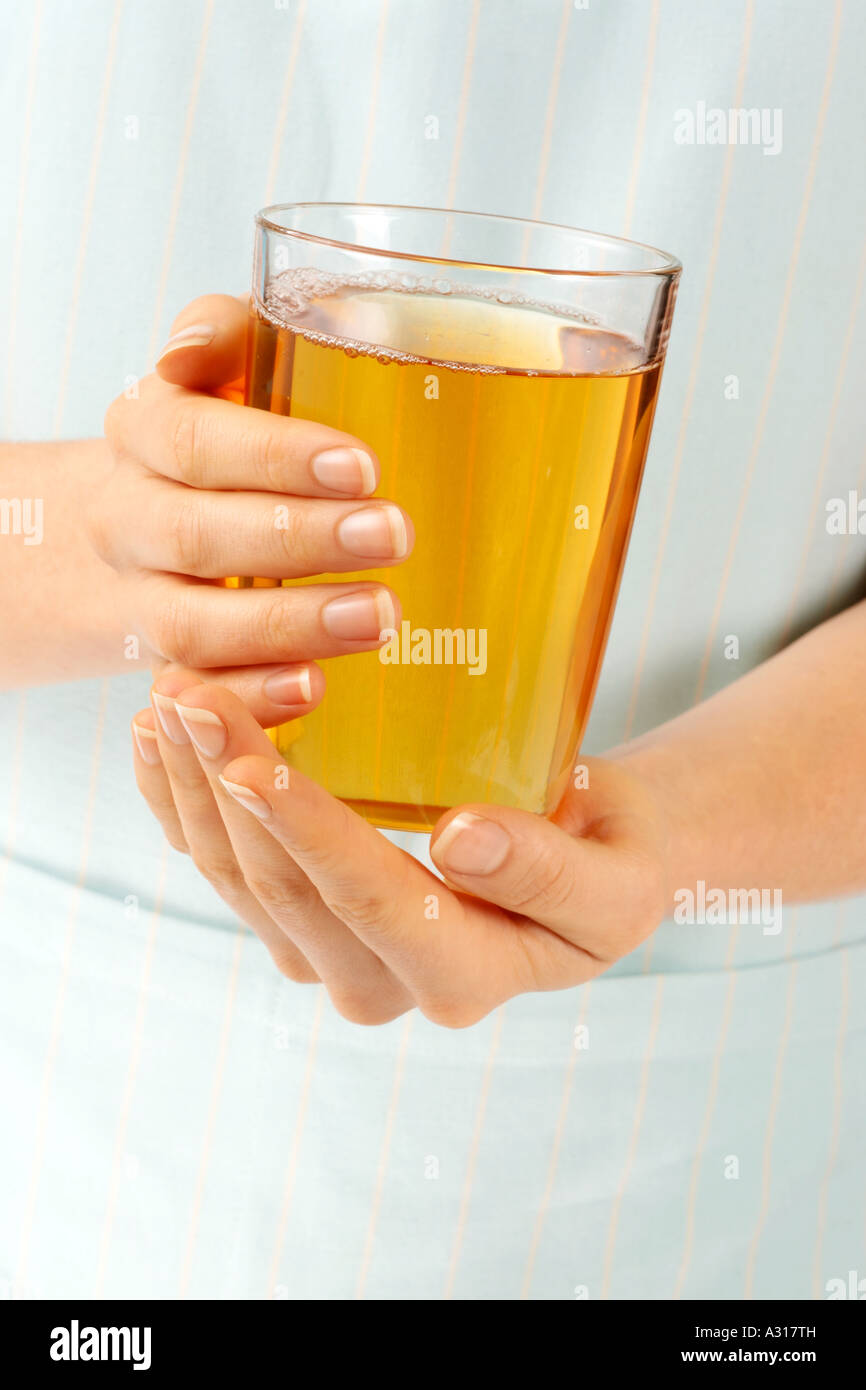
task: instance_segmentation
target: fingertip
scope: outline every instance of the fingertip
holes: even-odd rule
[[[249,713],[246,705],[236,694],[225,687],[216,684],[201,682],[195,682],[175,692],[174,699],[185,708],[208,710],[226,719],[243,712]]]
[[[207,389],[222,386],[243,374],[248,306],[244,301],[226,295],[211,295],[199,298],[186,307],[174,322],[171,333],[156,359],[155,370],[164,381],[190,389]]]
[[[164,345],[154,364],[155,368],[164,379],[175,380],[168,363],[170,359],[185,364],[185,359],[178,355],[192,352],[197,349],[209,346],[217,336],[218,329],[215,324],[201,323],[187,325],[171,335]]]
[[[324,673],[313,663],[276,668],[263,678],[261,690],[264,699],[286,713],[286,717],[294,718],[315,708],[323,699],[326,683]]]
[[[310,459],[310,467],[314,483],[341,497],[351,497],[364,498],[374,494],[381,478],[381,466],[376,455],[359,441],[319,448]]]
[[[181,693],[203,684],[196,672],[180,666],[167,666],[152,683],[151,694],[155,693],[176,699]]]
[[[512,837],[498,821],[462,807],[440,830],[430,848],[431,857],[443,871],[451,875],[472,877],[493,874],[502,867],[512,848]]]
[[[288,790],[291,775],[288,765],[277,754],[273,759],[262,755],[246,754],[234,759],[223,768],[220,780],[248,790],[271,802],[276,793]]]
[[[157,766],[161,761],[158,740],[153,712],[149,709],[140,711],[134,716],[131,725],[134,746],[139,756],[144,763],[150,766]]]

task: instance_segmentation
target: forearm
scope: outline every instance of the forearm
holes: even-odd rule
[[[861,603],[821,626],[713,698],[612,754],[651,780],[668,809],[670,884],[672,893],[703,880],[708,887],[780,889],[786,901],[807,901],[866,890],[866,604]]]
[[[104,440],[0,445],[0,559],[2,563],[2,602],[0,606],[0,684],[4,687],[53,682],[129,670],[139,663],[131,658],[120,600],[118,576],[93,551],[85,530],[85,499],[111,468],[111,456]]]

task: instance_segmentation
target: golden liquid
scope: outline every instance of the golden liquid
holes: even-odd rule
[[[391,646],[410,661],[384,665],[378,651],[324,660],[328,691],[316,712],[277,731],[276,741],[289,762],[382,827],[427,831],[445,808],[468,802],[498,802],[540,813],[552,809],[564,791],[590,709],[635,507],[658,387],[660,364],[640,365],[640,350],[628,340],[542,308],[503,304],[465,296],[325,286],[319,297],[274,294],[250,326],[246,403],[351,431],[377,451],[383,471],[379,493],[400,503],[414,520],[417,541],[410,559],[394,569],[327,576],[335,581],[380,579],[398,592],[411,639]],[[423,628],[430,634],[428,656],[436,655],[435,630],[474,630],[476,675],[445,637],[438,646],[439,664],[411,661],[425,655]],[[481,629],[486,633],[486,671],[481,672]]]

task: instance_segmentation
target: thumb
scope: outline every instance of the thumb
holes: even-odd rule
[[[207,295],[191,301],[174,320],[171,335],[156,360],[156,371],[163,380],[192,390],[213,390],[243,377],[245,364],[246,332],[249,311],[247,299],[223,295]]]
[[[544,817],[511,808],[489,805],[464,807],[435,829],[429,854],[452,887],[526,917],[603,962],[616,959],[650,933],[664,916],[662,861],[657,827],[626,803],[620,824],[610,833],[619,816],[616,811],[604,817],[605,829],[602,835],[588,825],[582,833],[571,833]]]

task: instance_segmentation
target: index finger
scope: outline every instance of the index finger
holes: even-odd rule
[[[263,755],[240,755],[222,767],[221,778],[224,788],[250,811],[295,860],[331,910],[406,986],[427,1018],[449,1027],[468,1027],[511,996],[537,987],[528,953],[521,942],[522,928],[487,902],[460,897],[421,864],[397,848],[350,809],[300,773]],[[210,693],[195,702],[212,704]]]
[[[142,381],[138,398],[119,397],[109,409],[104,426],[111,446],[154,472],[197,489],[265,491],[309,497],[365,496],[374,493],[380,477],[379,461],[369,446],[357,437],[322,424],[270,412],[193,392],[150,377]]]

